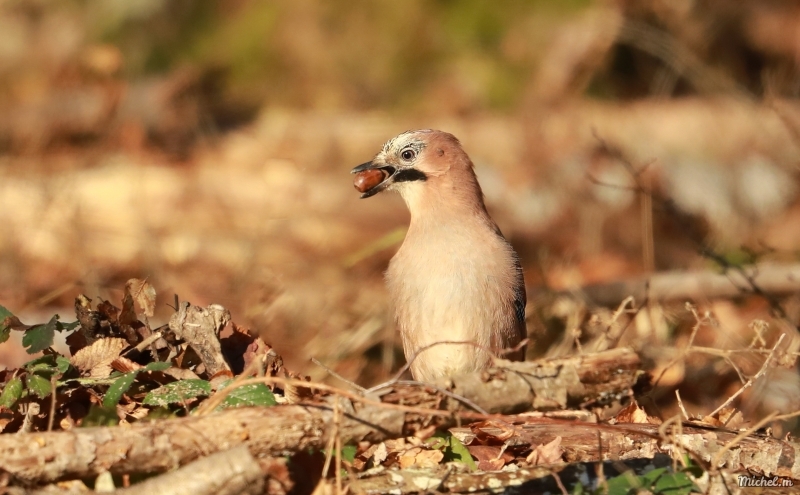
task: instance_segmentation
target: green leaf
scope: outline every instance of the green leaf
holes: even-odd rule
[[[654,493],[669,495],[687,495],[693,491],[695,487],[693,482],[686,473],[682,472],[674,473],[663,472],[654,477],[649,475],[658,470],[654,470],[644,476],[649,480],[653,480],[649,484]]]
[[[217,409],[223,409],[233,407],[260,406],[270,406],[278,404],[271,390],[265,384],[253,384],[235,388],[220,405]]]
[[[346,461],[352,463],[354,462],[355,456],[357,452],[357,445],[344,445],[341,449],[341,458]]]
[[[7,408],[11,408],[22,395],[23,387],[22,380],[18,377],[12,377],[6,384],[0,396],[0,406]]]
[[[187,400],[200,396],[208,396],[211,392],[211,386],[208,381],[197,379],[189,379],[168,384],[151,391],[146,395],[143,401],[143,405],[156,406],[164,406],[175,403],[181,403]]]
[[[460,440],[448,432],[442,432],[438,431],[426,441],[432,448],[443,451],[445,462],[459,462],[465,464],[472,470],[476,470],[477,466],[468,449]]]
[[[58,325],[58,330],[61,331],[71,331],[75,329],[79,324],[79,321],[75,321],[70,323],[65,323],[59,322]]]
[[[70,360],[65,357],[60,355],[56,357],[56,368],[62,375],[66,373],[71,366]]]
[[[632,474],[623,473],[618,476],[608,479],[607,480],[607,495],[626,495],[634,488],[638,487],[640,485],[636,485],[637,478]]]
[[[3,325],[3,321],[7,318],[13,316],[13,314],[3,306],[0,306],[0,344],[8,340],[11,331],[10,327]]]
[[[171,363],[167,362],[153,362],[147,364],[141,371],[165,371],[171,367]]]
[[[53,345],[54,335],[59,316],[55,314],[48,323],[43,325],[37,325],[26,330],[22,340],[23,346],[28,348],[27,351],[30,355],[42,351]]]
[[[467,465],[472,470],[476,470],[477,466],[468,449],[459,439],[452,435],[450,435],[450,444],[449,449],[445,449],[445,458],[456,462],[460,462]]]
[[[114,408],[118,403],[124,393],[127,392],[138,374],[138,370],[126,373],[116,380],[108,389],[103,400],[103,408]]]
[[[32,360],[24,364],[23,367],[25,369],[30,373],[39,375],[49,379],[54,375],[62,375],[66,373],[71,365],[68,359],[60,355],[47,354]]]
[[[31,373],[42,372],[40,371],[51,372],[57,370],[56,365],[56,356],[49,354],[34,359],[24,364],[23,367]]]
[[[655,494],[666,495],[689,495],[695,488],[694,483],[688,475],[684,472],[672,473],[668,472],[667,468],[659,468],[650,471],[644,475],[636,476],[631,472],[624,473],[614,478],[608,479],[608,495],[626,495],[634,489],[642,488]]]
[[[26,384],[28,389],[36,395],[41,398],[47,397],[51,392],[52,388],[49,380],[37,374],[28,374],[26,377]]]
[[[83,420],[80,427],[107,426],[115,426],[119,424],[119,419],[116,412],[116,408],[106,408],[93,404],[90,409],[87,415]]]

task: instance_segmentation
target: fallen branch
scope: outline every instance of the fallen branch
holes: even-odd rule
[[[310,449],[322,449],[327,445],[334,422],[333,406],[325,404],[233,409],[208,415],[135,423],[129,427],[77,428],[67,431],[0,436],[0,471],[21,482],[47,483],[59,480],[92,477],[108,470],[111,474],[156,473],[175,469],[198,458],[244,443],[255,456],[284,456]],[[613,398],[630,395],[630,388],[638,377],[639,358],[629,349],[617,349],[595,354],[540,362],[519,363],[501,362],[502,366],[481,372],[452,378],[449,383],[458,393],[469,397],[488,411],[526,410],[543,405],[548,409],[557,409],[602,397]],[[373,442],[402,437],[428,426],[448,427],[456,425],[456,418],[486,419],[488,415],[476,413],[430,387],[397,387],[381,397],[382,402],[325,385],[270,377],[243,380],[239,385],[245,386],[255,381],[296,385],[327,391],[352,400],[355,405],[343,408],[338,421],[338,436],[343,444],[367,440]],[[446,405],[450,410],[435,409]]]
[[[113,493],[120,495],[259,495],[264,493],[264,472],[245,446],[239,446],[226,451],[221,451],[195,461],[177,470],[146,480],[127,489],[117,490]]]
[[[517,426],[519,433],[510,442],[520,438],[530,444],[533,438],[537,444],[544,444],[560,436],[565,461],[571,465],[559,473],[562,477],[574,469],[584,481],[587,469],[582,469],[576,464],[637,459],[653,459],[659,455],[690,451],[708,463],[718,451],[729,448],[719,460],[718,467],[740,472],[746,470],[754,474],[800,479],[800,444],[757,435],[737,440],[737,432],[681,425],[678,433],[672,433],[668,442],[659,434],[659,425],[641,424],[598,425],[577,422],[570,425],[559,422],[550,424],[544,422]],[[416,493],[422,490],[437,490],[449,493],[473,493],[490,488],[514,487],[521,492],[542,492],[546,486],[541,484],[554,472],[552,468],[523,466],[513,471],[469,473],[454,471],[443,466],[437,466],[431,469],[377,469],[363,473],[349,484],[351,493],[377,494],[382,493]],[[451,428],[451,432],[468,444],[476,434],[469,428]],[[499,435],[502,429],[481,427],[485,433]],[[561,471],[565,466],[553,467]],[[549,487],[549,491],[555,491],[555,487]]]

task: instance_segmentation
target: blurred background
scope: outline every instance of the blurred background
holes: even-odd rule
[[[635,301],[635,315],[558,296],[575,288],[670,270],[720,270],[698,247],[698,240],[732,263],[758,261],[797,262],[800,257],[800,207],[798,181],[800,143],[800,5],[790,0],[486,1],[477,0],[333,1],[289,0],[5,0],[0,7],[0,303],[29,324],[48,320],[55,311],[71,322],[76,294],[118,302],[129,277],[148,278],[160,295],[153,327],[168,321],[174,294],[199,306],[218,302],[231,310],[235,322],[258,330],[293,369],[323,380],[327,373],[309,361],[313,357],[363,386],[382,381],[403,363],[381,274],[402,239],[409,216],[399,197],[389,194],[359,201],[348,170],[372,157],[386,139],[411,128],[440,128],[456,135],[475,162],[490,211],[522,257],[529,294],[530,357],[568,353],[577,339],[588,350],[616,344],[636,347],[660,381],[646,406],[672,413],[676,388],[692,413],[712,410],[760,368],[761,354],[681,355],[697,319],[681,302]],[[789,351],[797,352],[798,296],[780,300],[790,320],[774,318],[766,301],[744,295],[735,299],[698,298],[698,315],[705,315],[693,345],[733,350],[773,344],[779,334],[789,332]],[[771,387],[749,402],[750,411],[800,408],[800,383],[790,362],[772,371]],[[0,366],[16,366],[29,358],[15,345],[0,345]],[[635,189],[638,182],[672,202],[669,212]]]

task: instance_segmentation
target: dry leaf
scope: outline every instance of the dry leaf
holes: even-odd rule
[[[89,376],[93,378],[103,378],[109,376],[112,370],[111,363],[118,358],[121,351],[128,346],[127,340],[120,338],[104,338],[96,341],[91,345],[80,350],[69,360],[71,364],[83,372],[89,371]]]
[[[372,460],[374,465],[379,465],[387,459],[388,455],[388,450],[386,444],[382,442],[377,447],[375,451],[372,456]]]
[[[636,401],[632,401],[630,404],[618,412],[611,422],[612,424],[625,423],[651,424],[656,425],[661,425],[661,419],[647,415],[645,411],[640,407]]]
[[[744,422],[743,414],[738,409],[730,407],[726,407],[721,410],[718,414],[719,420],[724,427],[732,429],[739,429]]]
[[[25,331],[31,328],[36,325],[26,325],[22,323],[17,317],[12,315],[13,316],[6,317],[0,325],[0,327],[5,327],[17,331]]]
[[[444,456],[443,452],[436,450],[426,450],[421,447],[413,447],[400,455],[398,460],[401,468],[403,469],[412,467],[423,468],[432,468],[437,466],[442,460]]]
[[[148,317],[152,317],[154,314],[156,299],[156,292],[153,286],[146,280],[142,280],[133,278],[128,280],[125,287],[125,291],[126,295],[130,295],[140,308],[143,314]]]
[[[487,443],[490,441],[494,441],[502,443],[516,435],[517,431],[513,426],[507,423],[490,420],[472,423],[469,427],[476,435],[482,443]]]
[[[544,465],[560,463],[562,462],[563,449],[561,447],[561,443],[562,437],[558,436],[546,445],[538,445],[526,458],[527,462],[534,466],[539,465]]]
[[[515,457],[500,446],[475,445],[467,447],[470,453],[478,462],[478,469],[486,471],[496,471],[502,469],[505,464],[512,461]]]
[[[115,370],[124,373],[137,370],[145,367],[123,356],[115,358],[111,363],[111,367]]]

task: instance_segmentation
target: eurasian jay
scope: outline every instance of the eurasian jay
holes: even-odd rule
[[[406,359],[411,361],[410,370],[416,380],[431,381],[439,377],[484,369],[491,363],[491,353],[497,355],[517,347],[526,336],[525,312],[526,294],[521,266],[517,254],[489,215],[470,159],[454,136],[438,130],[417,130],[403,133],[389,140],[373,160],[354,168],[356,187],[365,199],[387,189],[400,192],[411,214],[410,225],[404,242],[390,262],[386,275],[386,283],[393,301]],[[524,347],[505,354],[506,359],[524,360]],[[441,341],[469,342],[473,344],[442,344],[426,347]]]

